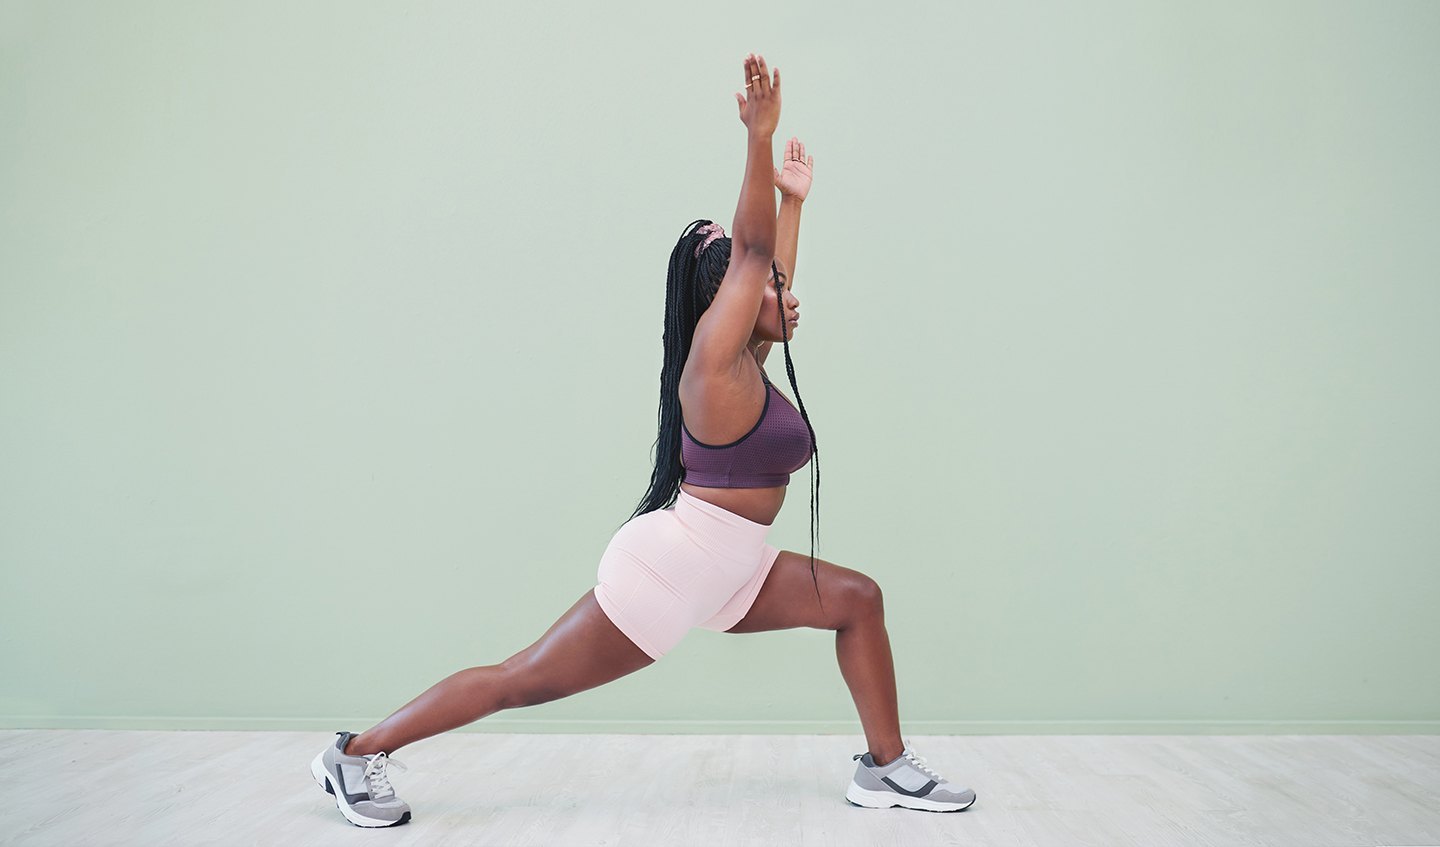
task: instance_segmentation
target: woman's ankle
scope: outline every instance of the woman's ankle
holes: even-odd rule
[[[350,756],[363,756],[378,752],[378,749],[374,750],[370,749],[366,742],[362,740],[364,736],[363,732],[361,735],[351,736],[344,748],[342,748],[342,754]]]

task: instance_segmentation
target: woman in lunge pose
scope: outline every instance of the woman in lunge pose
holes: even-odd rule
[[[812,160],[794,137],[787,144],[783,171],[773,167],[772,138],[780,113],[780,74],[754,53],[744,60],[746,91],[735,95],[748,140],[746,169],[731,236],[708,219],[689,224],[671,253],[667,281],[658,434],[651,485],[633,514],[613,536],[598,565],[598,581],[532,645],[497,665],[467,668],[445,678],[374,727],[358,735],[344,731],[313,760],[312,772],[350,822],[364,827],[388,826],[409,821],[411,808],[396,796],[385,769],[398,748],[504,710],[553,701],[609,682],[648,666],[671,649],[694,627],[740,634],[803,627],[835,630],[839,666],[857,707],[868,745],[844,797],[858,806],[952,811],[969,807],[976,795],[936,774],[901,739],[892,656],[884,621],[881,589],[870,576],[813,557],[819,473],[815,436],[796,384],[788,343],[798,324],[798,300],[791,291],[801,207],[810,189]],[[811,555],[779,550],[766,541],[792,475],[813,458]],[[775,387],[762,368],[774,341],[784,344],[786,371],[798,408]],[[782,197],[777,219],[775,189]]]

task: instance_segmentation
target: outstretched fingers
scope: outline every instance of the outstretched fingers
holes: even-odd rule
[[[745,82],[745,90],[736,94],[741,121],[753,130],[757,129],[768,134],[773,133],[780,106],[778,69],[771,70],[761,55],[753,53],[747,55],[743,63]]]
[[[804,145],[798,138],[792,137],[787,145],[786,158],[795,160],[808,166],[813,165],[813,156],[807,157]]]
[[[756,72],[761,77],[758,81],[759,86],[764,95],[769,96],[779,87],[779,73],[778,68],[771,71],[762,56],[756,54]]]
[[[743,82],[742,92],[737,92],[736,96],[743,120],[744,108],[749,98],[758,90],[757,85],[759,81],[754,78],[758,73],[758,65],[755,54],[751,53],[747,56],[742,64]]]
[[[762,55],[752,53],[747,56],[744,66],[746,90],[751,94],[769,95],[774,89],[779,88],[779,69],[770,70]]]

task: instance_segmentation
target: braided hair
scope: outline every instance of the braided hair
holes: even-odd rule
[[[678,497],[683,474],[681,463],[681,408],[678,392],[680,376],[687,360],[698,321],[717,293],[729,264],[733,242],[729,236],[716,237],[697,257],[694,253],[707,234],[696,231],[713,222],[702,218],[688,225],[671,253],[667,281],[659,410],[659,433],[653,445],[654,465],[649,488],[630,518],[672,506]],[[819,460],[815,434],[799,392],[789,347],[788,325],[785,321],[781,282],[777,268],[772,260],[787,374],[802,416],[810,433],[812,448],[811,537],[811,569],[818,600],[820,596],[816,575],[814,549],[818,531]]]

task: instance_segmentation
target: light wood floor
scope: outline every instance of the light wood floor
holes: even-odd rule
[[[0,730],[0,843],[31,845],[358,845],[577,845],[699,847],[714,845],[1019,846],[1028,845],[1216,845],[1440,845],[1440,736],[1262,736],[906,736],[939,774],[976,790],[977,804],[959,813],[860,809],[842,799],[864,738],[832,735],[590,735],[447,733],[404,748],[395,755],[409,770],[392,769],[392,782],[414,812],[410,824],[364,831],[348,824],[309,773],[310,759],[335,736],[309,732]]]

